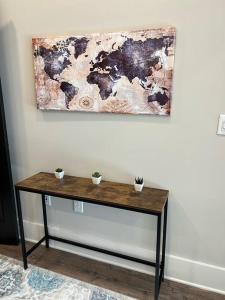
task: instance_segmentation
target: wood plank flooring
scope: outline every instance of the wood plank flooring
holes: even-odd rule
[[[105,263],[82,257],[81,256],[54,249],[47,249],[41,245],[28,259],[29,263],[41,267],[96,285],[142,300],[149,300],[153,299],[153,286],[154,278],[151,276]],[[225,300],[225,296],[192,287],[167,280],[161,285],[160,300]],[[0,254],[6,255],[17,259],[21,259],[21,252],[19,246],[10,246],[0,245]],[[27,243],[27,249],[33,245],[31,243]]]

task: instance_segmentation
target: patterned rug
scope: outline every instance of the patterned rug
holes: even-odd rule
[[[134,299],[121,294],[120,294],[74,279],[30,265],[26,272],[23,268],[20,261],[4,256],[0,255],[0,299],[10,300],[12,299],[47,300],[118,300],[131,300]]]

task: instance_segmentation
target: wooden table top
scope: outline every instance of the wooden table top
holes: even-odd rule
[[[91,178],[84,178],[65,175],[62,180],[55,178],[54,174],[41,172],[22,181],[16,184],[16,189],[43,194],[48,194],[53,196],[66,198],[74,200],[80,200],[86,202],[98,204],[126,209],[140,212],[158,214],[162,213],[164,207],[168,198],[168,190],[157,189],[153,188],[144,187],[142,192],[135,192],[133,185],[119,183],[106,181],[102,181],[99,185],[93,185]]]

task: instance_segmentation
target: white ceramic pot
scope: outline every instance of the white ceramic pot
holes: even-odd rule
[[[62,179],[64,176],[64,171],[60,172],[54,172],[56,178],[58,179]]]
[[[97,178],[92,176],[92,180],[93,184],[98,184],[96,185],[100,184],[102,177],[103,176],[101,176]]]
[[[134,183],[134,187],[135,191],[140,192],[141,192],[144,186],[144,182],[143,184],[138,184]]]

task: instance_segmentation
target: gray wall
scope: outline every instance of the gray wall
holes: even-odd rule
[[[138,0],[91,1],[79,0],[32,0],[0,0],[0,71],[5,99],[6,113],[14,179],[16,181],[39,171],[52,171],[57,167],[63,167],[67,174],[89,177],[93,170],[102,171],[105,179],[131,183],[135,175],[143,175],[147,186],[166,188],[170,190],[168,237],[168,276],[222,290],[224,286],[217,284],[219,279],[209,278],[201,283],[194,268],[209,267],[211,271],[221,271],[220,275],[224,276],[225,258],[224,219],[225,203],[225,186],[223,182],[225,171],[225,138],[215,135],[219,113],[225,112],[225,98],[224,94],[225,78],[225,2],[221,0],[182,0]],[[163,25],[174,25],[177,29],[177,39],[172,109],[171,117],[138,116],[101,114],[54,112],[44,112],[36,110],[31,44],[31,36],[39,36],[113,31],[152,27],[157,27]],[[153,254],[147,250],[154,247],[154,219],[135,213],[130,213],[108,208],[97,208],[92,205],[85,205],[84,215],[73,215],[72,202],[56,199],[49,211],[51,230],[65,236],[71,234],[78,239],[145,257]],[[23,207],[29,239],[37,239],[40,235],[42,218],[40,204],[36,196],[24,195]],[[190,269],[187,277],[182,277],[182,266],[180,270],[181,274],[176,274],[172,266],[178,262],[194,264]],[[110,258],[104,258],[139,270],[143,267]],[[89,252],[84,253],[102,259],[104,257]]]

